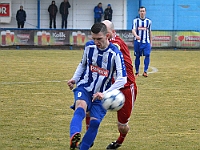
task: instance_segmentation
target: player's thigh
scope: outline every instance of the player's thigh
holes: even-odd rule
[[[144,52],[144,56],[149,56],[151,52],[151,47],[150,43],[146,43],[144,49],[143,54]]]
[[[103,108],[101,100],[94,100],[96,101],[92,102],[91,108],[89,109],[90,113],[90,117],[96,118],[97,119],[101,121],[102,121],[102,120],[106,114],[107,111]]]
[[[134,101],[135,97],[134,92],[134,87],[125,87],[127,88],[120,89],[124,95],[125,97],[125,102],[123,107],[117,112],[118,122],[122,124],[124,124],[128,123],[129,119],[131,115],[132,110],[134,105]]]
[[[75,104],[77,100],[84,100],[86,103],[88,108],[92,107],[91,106],[92,100],[92,94],[88,92],[82,87],[77,87],[73,90],[74,94],[74,102]]]
[[[140,44],[136,39],[134,42],[134,55],[137,56],[141,56],[140,48]]]

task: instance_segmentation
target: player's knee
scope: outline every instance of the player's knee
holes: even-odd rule
[[[127,134],[129,130],[129,128],[128,124],[125,124],[121,125],[123,124],[118,124],[118,128],[119,132],[123,134]]]
[[[85,101],[81,100],[77,100],[75,106],[76,104],[76,108],[80,107],[84,109],[86,112],[87,105]]]
[[[94,129],[98,128],[100,124],[100,121],[95,119],[91,120],[90,119],[90,123],[89,128]]]
[[[150,54],[147,54],[143,56],[147,57],[146,58],[150,57]]]

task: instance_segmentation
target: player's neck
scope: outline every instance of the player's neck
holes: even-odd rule
[[[142,20],[143,20],[147,17],[144,16],[139,18],[141,19]]]

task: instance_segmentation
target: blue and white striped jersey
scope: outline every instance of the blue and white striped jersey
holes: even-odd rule
[[[146,43],[150,43],[150,34],[152,22],[151,20],[147,18],[143,19],[139,18],[137,18],[133,20],[132,30],[133,29],[135,30],[137,35],[141,37],[141,40],[138,40],[138,42]],[[136,40],[136,37],[134,37],[134,40]]]
[[[123,87],[126,82],[126,75],[127,77],[124,61],[123,56],[120,50],[115,46],[111,43],[109,45],[105,50],[99,50],[96,46],[93,41],[90,41],[86,43],[86,44],[82,58],[82,59],[75,72],[73,78],[75,81],[77,86],[83,86],[88,92],[92,92],[92,93],[108,91],[112,90],[116,88],[119,89],[119,88]],[[117,77],[117,78],[114,84],[112,86],[112,79],[115,72]],[[123,80],[123,84],[118,84],[117,86],[117,81],[118,83],[122,82]],[[122,87],[116,87],[118,86],[118,85]]]

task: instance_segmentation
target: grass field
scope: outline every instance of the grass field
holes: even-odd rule
[[[71,78],[81,58],[82,52],[81,50],[66,51],[62,50],[0,50],[0,123],[0,150],[62,150],[69,149],[69,125],[73,112],[69,107],[73,102],[73,94],[68,88],[66,81]],[[131,128],[123,145],[119,150],[200,150],[200,51],[152,51],[150,66],[158,69],[158,72],[150,74],[147,79],[141,76],[137,77],[138,95],[133,113],[129,124]],[[94,146],[90,149],[99,150],[104,150],[107,145],[118,137],[116,114],[115,112],[108,112],[100,127]],[[85,131],[85,126],[83,122],[83,134]],[[152,71],[150,67],[149,71]]]

